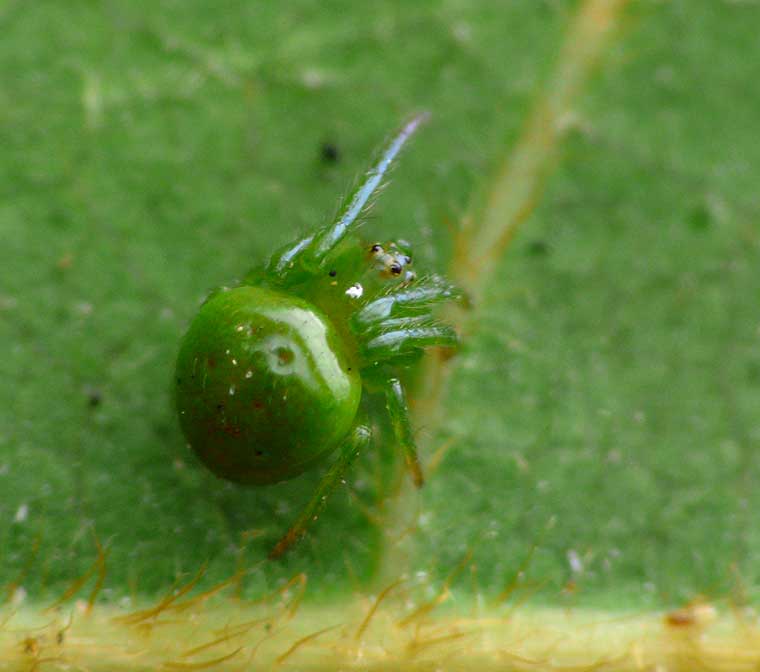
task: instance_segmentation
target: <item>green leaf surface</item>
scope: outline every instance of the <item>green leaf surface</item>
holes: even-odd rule
[[[209,288],[231,282],[296,235],[325,220],[378,144],[412,112],[429,109],[433,119],[407,151],[364,230],[368,240],[402,237],[415,243],[417,267],[447,273],[456,254],[454,230],[467,212],[480,213],[496,174],[563,57],[563,39],[581,2],[460,0],[384,2],[97,2],[0,2],[0,498],[0,581],[41,597],[62,592],[95,559],[95,537],[109,549],[105,600],[159,593],[208,562],[208,586],[247,566],[245,589],[253,596],[305,571],[312,595],[341,595],[379,576],[400,520],[377,481],[381,455],[364,455],[305,542],[279,563],[262,561],[309,497],[320,473],[266,488],[248,489],[215,480],[192,459],[182,440],[171,403],[170,382],[180,336]],[[474,568],[460,590],[498,595],[530,555],[529,573],[549,601],[637,607],[727,592],[738,574],[749,587],[758,583],[760,440],[760,254],[758,33],[760,9],[753,1],[674,0],[629,3],[595,70],[564,117],[556,151],[531,214],[487,281],[469,317],[468,338],[452,367],[438,422],[417,427],[424,462],[441,457],[420,494],[403,494],[403,520],[413,525],[399,570],[420,583],[441,581],[471,549]],[[326,143],[337,151],[337,161],[323,159]]]

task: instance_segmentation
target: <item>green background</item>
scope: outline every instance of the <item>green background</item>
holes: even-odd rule
[[[319,473],[266,489],[244,489],[212,479],[187,454],[171,406],[169,382],[180,336],[207,289],[232,280],[296,234],[323,221],[373,150],[410,112],[427,108],[434,117],[407,152],[366,229],[368,239],[402,236],[414,242],[418,267],[445,271],[452,253],[451,226],[479,202],[560,57],[561,39],[579,3],[547,0],[347,2],[11,2],[0,2],[0,556],[0,583],[20,582],[34,597],[58,592],[93,563],[96,537],[110,549],[104,601],[132,593],[151,596],[208,562],[207,585],[229,576],[241,562],[251,568],[245,584],[252,595],[304,570],[313,596],[342,594],[372,579],[382,562],[384,528],[363,512],[376,503],[376,455],[364,456],[307,540],[281,563],[259,563],[309,495]],[[738,581],[750,587],[758,582],[760,437],[760,239],[758,234],[760,9],[752,2],[632,2],[563,136],[560,159],[537,206],[487,286],[474,315],[475,329],[457,360],[440,425],[419,428],[426,456],[451,439],[452,446],[420,496],[407,497],[418,523],[407,568],[421,585],[443,578],[472,547],[477,567],[460,590],[498,594],[536,544],[529,571],[546,600],[635,606],[726,594]],[[339,148],[339,162],[321,160],[325,142]],[[248,529],[255,538],[241,551],[241,535]],[[560,592],[571,579],[577,587],[572,597]]]

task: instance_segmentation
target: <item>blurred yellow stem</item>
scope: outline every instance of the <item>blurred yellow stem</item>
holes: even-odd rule
[[[477,322],[477,301],[489,282],[498,263],[503,257],[520,224],[532,213],[542,194],[545,181],[555,163],[560,141],[571,117],[575,102],[584,89],[596,65],[603,54],[629,0],[584,0],[570,23],[560,51],[557,67],[538,98],[514,147],[507,152],[488,189],[484,206],[473,206],[458,230],[449,275],[475,299],[475,308],[466,317],[449,315],[448,321],[458,321],[465,337]],[[404,567],[408,535],[403,532],[413,526],[409,514],[415,511],[413,490],[406,483],[389,507],[386,516],[386,539],[378,578],[382,583],[398,575]],[[426,359],[413,407],[415,426],[430,429],[436,426],[451,367],[446,365],[445,353],[433,351]]]

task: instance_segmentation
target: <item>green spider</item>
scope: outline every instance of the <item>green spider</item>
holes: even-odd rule
[[[379,159],[342,203],[334,221],[276,252],[264,266],[251,270],[236,287],[216,290],[204,302],[182,340],[176,366],[176,403],[181,426],[190,447],[215,475],[243,484],[262,485],[290,479],[316,466],[338,448],[338,454],[299,517],[269,554],[277,558],[304,534],[308,525],[315,520],[355,457],[370,444],[372,436],[363,397],[383,393],[393,434],[416,486],[423,482],[400,374],[429,346],[456,347],[458,337],[451,326],[437,322],[432,313],[433,306],[460,296],[446,280],[433,274],[418,278],[410,269],[411,256],[407,242],[363,245],[353,236],[396,156],[426,116],[421,114],[406,124],[380,155]]]

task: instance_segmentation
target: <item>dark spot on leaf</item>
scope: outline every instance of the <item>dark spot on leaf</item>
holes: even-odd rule
[[[542,240],[535,240],[527,244],[527,250],[528,254],[532,256],[539,257],[547,256],[551,250],[549,244]]]
[[[333,164],[339,162],[340,158],[340,151],[336,144],[330,141],[326,141],[321,144],[320,154],[321,158],[324,163]]]
[[[335,270],[330,270],[329,272],[329,276],[332,277],[336,277],[337,273],[337,271]]]
[[[89,408],[95,408],[99,406],[102,402],[102,393],[96,388],[87,388],[86,393],[87,401]]]

